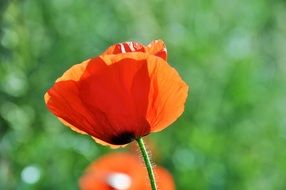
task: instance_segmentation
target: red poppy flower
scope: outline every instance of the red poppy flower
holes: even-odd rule
[[[84,175],[80,178],[79,185],[81,190],[132,190],[147,190],[151,188],[148,182],[148,175],[140,160],[134,155],[126,153],[114,153],[102,157],[89,166]],[[169,172],[165,169],[161,167],[157,166],[154,169],[157,180],[158,189],[167,190],[174,190],[175,186],[173,178]]]
[[[183,112],[187,95],[188,87],[178,74],[176,70],[167,64],[167,50],[162,40],[155,40],[147,46],[134,42],[128,42],[116,44],[110,47],[104,52],[100,56],[89,59],[79,64],[73,66],[62,75],[48,91],[45,95],[45,101],[49,110],[59,118],[65,125],[78,132],[92,136],[98,142],[102,144],[117,145],[123,145],[152,132],[156,132],[165,128],[175,121]]]

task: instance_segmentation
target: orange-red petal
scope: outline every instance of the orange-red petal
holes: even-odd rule
[[[100,136],[93,133],[93,127],[96,123],[92,117],[87,109],[82,105],[81,100],[79,96],[79,91],[77,83],[80,79],[82,75],[85,71],[87,66],[91,59],[89,59],[81,63],[74,65],[69,69],[60,77],[56,81],[53,87],[45,94],[44,98],[48,108],[52,112],[53,112],[62,123],[78,133],[91,135],[95,139],[97,139],[93,136]],[[99,139],[95,141],[101,144],[111,146],[109,147],[115,148],[115,146],[104,141]]]
[[[118,173],[127,175],[131,180],[130,186],[127,190],[147,190],[151,189],[150,185],[148,181],[148,176],[147,171],[142,162],[134,155],[126,153],[114,153],[103,156],[99,159],[90,165],[83,176],[79,179],[79,185],[81,190],[107,190],[112,189],[109,182],[109,177],[113,175]],[[158,189],[169,190],[174,190],[175,186],[174,181],[170,173],[165,169],[161,167],[157,166],[153,168],[154,170],[157,181]]]
[[[128,144],[120,145],[114,145],[106,142],[97,138],[93,137],[91,138],[97,143],[105,146],[109,146],[110,148],[115,149],[120,147],[124,147]]]
[[[156,181],[158,188],[158,189],[165,190],[175,190],[175,183],[173,178],[169,171],[162,167],[156,166],[154,168],[155,178],[156,176]]]
[[[160,40],[156,40],[152,41],[148,46],[147,44],[147,52],[156,56],[160,57],[166,61],[167,61],[167,49],[164,42],[163,41],[159,39]]]
[[[76,81],[80,80],[80,78],[85,71],[87,66],[91,59],[89,59],[87,60],[82,62],[82,63],[74,65],[69,69],[66,72],[65,71],[63,75],[56,80],[56,82],[62,81],[66,81],[71,80]]]
[[[131,52],[145,52],[145,46],[143,44],[136,42],[121,42],[123,43],[118,43],[109,47],[102,55],[119,54]]]
[[[131,177],[132,181],[131,185],[129,189],[132,190],[140,190],[136,187],[140,187],[142,182],[142,178],[145,174],[145,168],[141,166],[140,162],[135,156],[125,153],[113,153],[104,156],[99,159],[92,164],[87,170],[84,176],[80,179],[79,184],[81,190],[98,190],[94,188],[100,185],[105,184],[100,190],[108,190],[111,188],[108,182],[108,177],[115,173],[122,173],[127,175]],[[127,163],[129,164],[122,164]]]
[[[116,145],[120,145],[128,143],[135,138],[148,134],[150,130],[150,127],[145,117],[148,103],[149,79],[146,60],[123,59],[113,63],[112,65],[107,65],[101,58],[96,58],[94,63],[92,62],[89,64],[79,83],[80,95],[84,105],[94,114],[94,118],[98,118],[98,110],[106,114],[104,120],[100,118],[103,122],[101,125],[108,129],[105,134],[109,135],[110,141],[109,143]]]
[[[164,42],[162,42],[164,41],[159,39],[153,41],[146,46],[143,45],[143,44],[136,42],[126,42],[118,43],[109,47],[109,48],[102,53],[102,55],[108,55],[123,54],[133,52],[144,52],[160,57],[166,61],[167,59],[167,50]]]
[[[62,120],[66,124],[73,129],[77,127],[77,131],[87,133],[97,139],[113,145],[124,145],[141,136],[147,135],[150,131],[150,127],[145,117],[147,108],[149,84],[149,79],[146,60],[123,59],[113,64],[106,64],[100,57],[96,57],[88,62],[83,73],[78,81],[72,80],[58,80],[48,92],[49,97],[47,104],[49,110]],[[65,73],[73,73],[70,70]],[[65,75],[68,76],[79,76],[77,75]],[[72,66],[71,70],[75,69]],[[70,79],[66,77],[64,79]]]
[[[69,80],[67,81],[62,81],[56,82],[52,88],[48,90],[46,97],[49,96],[49,98],[46,103],[49,110],[57,116],[64,124],[73,129],[76,128],[80,131],[86,132],[87,133],[93,135],[93,124],[96,123],[86,108],[82,104],[81,100],[79,96],[79,91],[76,81]]]
[[[176,70],[169,65],[164,61],[154,56],[149,56],[147,60],[148,62],[148,69],[150,76],[151,83],[150,84],[149,98],[147,115],[147,119],[151,127],[151,132],[156,132],[161,130],[165,128],[175,121],[182,113],[184,109],[184,107],[188,92],[188,86],[181,78]]]

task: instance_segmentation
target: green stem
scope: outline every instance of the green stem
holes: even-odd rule
[[[152,189],[153,190],[157,190],[157,188],[154,174],[151,162],[148,154],[142,137],[139,138],[135,140],[137,141],[139,147],[145,163],[147,169],[150,182]]]

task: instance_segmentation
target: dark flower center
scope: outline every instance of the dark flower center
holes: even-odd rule
[[[135,136],[133,132],[122,132],[122,133],[116,136],[111,137],[111,143],[115,145],[123,145],[129,143],[135,139]]]

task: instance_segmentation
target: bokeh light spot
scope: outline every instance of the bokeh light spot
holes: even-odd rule
[[[29,184],[33,184],[37,182],[38,181],[39,181],[41,174],[41,173],[38,167],[34,166],[28,166],[24,168],[21,173],[21,177],[24,182]]]
[[[131,179],[127,174],[119,173],[112,173],[108,178],[107,180],[109,185],[114,188],[120,190],[126,190],[130,188],[131,184]]]

